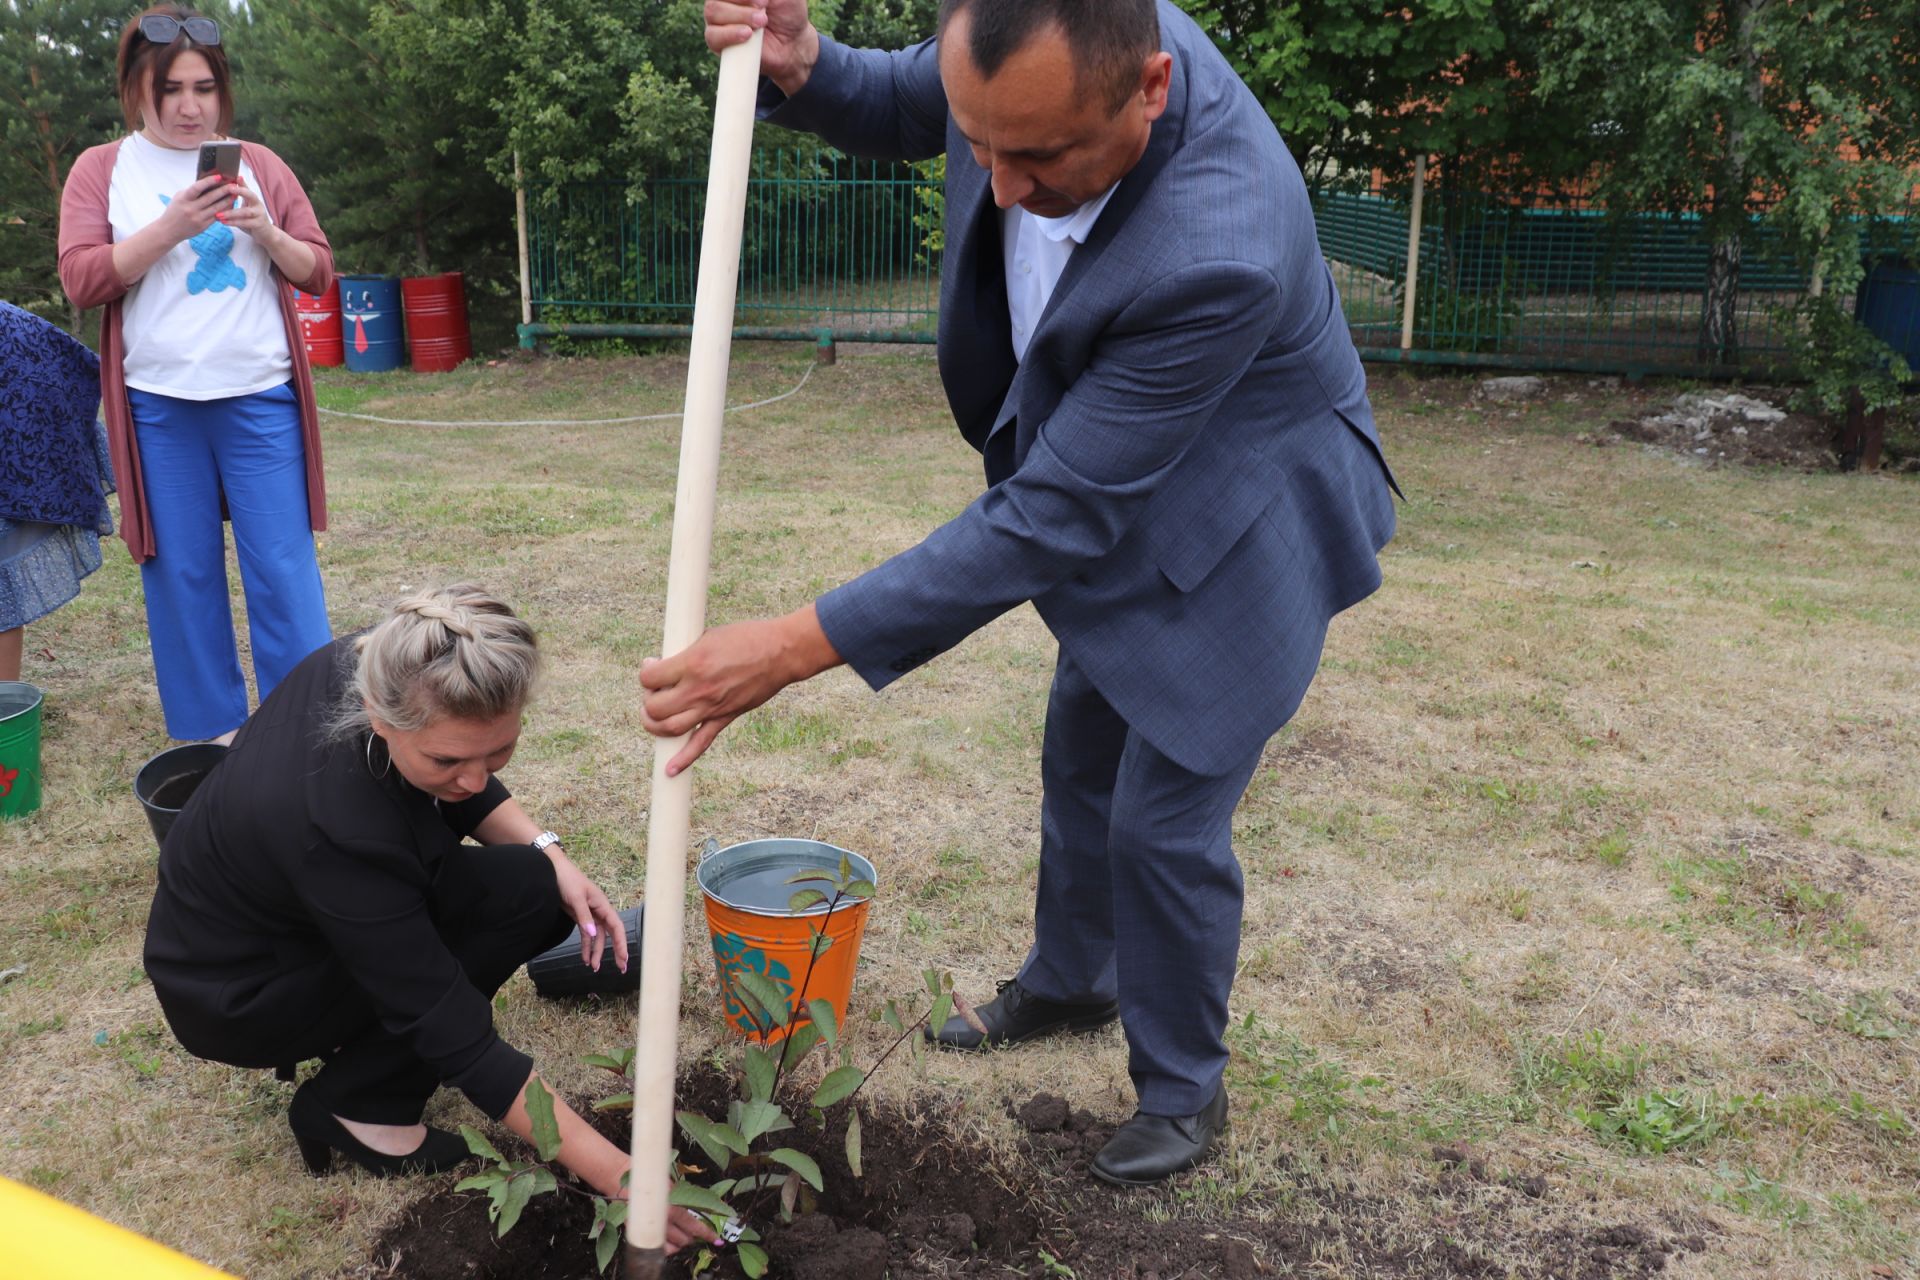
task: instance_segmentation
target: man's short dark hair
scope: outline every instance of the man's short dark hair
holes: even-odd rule
[[[963,11],[970,17],[967,46],[971,59],[984,78],[993,79],[1008,59],[1044,29],[1058,24],[1071,51],[1077,79],[1086,91],[1104,96],[1110,113],[1117,113],[1138,88],[1141,67],[1161,47],[1156,0],[941,0],[937,30],[943,33],[953,16]]]

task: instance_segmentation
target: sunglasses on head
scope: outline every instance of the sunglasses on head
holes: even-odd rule
[[[162,45],[172,43],[183,31],[192,42],[205,46],[217,46],[222,42],[218,25],[213,19],[201,16],[190,17],[183,20],[164,14],[142,16],[139,22],[139,32],[149,42]]]

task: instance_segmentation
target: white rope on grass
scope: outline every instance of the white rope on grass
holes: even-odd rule
[[[586,420],[445,421],[397,419],[348,412],[320,407],[321,414],[387,425],[438,427],[531,427],[612,425],[682,418],[682,412],[675,412]],[[787,392],[765,399],[741,405],[729,406],[724,412],[734,413],[766,406],[794,396],[806,385],[817,365],[809,364],[799,382]]]

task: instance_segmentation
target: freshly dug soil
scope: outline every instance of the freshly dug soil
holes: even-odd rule
[[[1588,442],[1601,446],[1623,440],[1668,451],[1707,466],[1748,465],[1780,466],[1807,471],[1837,470],[1833,424],[1818,417],[1788,410],[1787,391],[1757,387],[1750,393],[1685,394],[1639,417],[1610,422],[1605,433],[1586,437]]]
[[[827,1188],[816,1207],[789,1224],[762,1223],[773,1280],[868,1280],[1018,1275],[1089,1280],[1249,1280],[1269,1274],[1321,1274],[1328,1257],[1341,1259],[1340,1273],[1380,1277],[1522,1276],[1556,1280],[1601,1280],[1661,1272],[1672,1254],[1702,1250],[1711,1224],[1624,1224],[1547,1232],[1516,1228],[1508,1238],[1478,1244],[1460,1239],[1458,1203],[1468,1197],[1495,1200],[1490,1220],[1501,1223],[1510,1209],[1553,1195],[1547,1179],[1489,1172],[1486,1160],[1455,1148],[1435,1148],[1431,1223],[1409,1222],[1408,1207],[1341,1192],[1307,1178],[1283,1206],[1242,1196],[1230,1217],[1185,1217],[1177,1193],[1116,1191],[1089,1178],[1088,1163],[1112,1131],[1058,1097],[1042,1094],[1012,1108],[1026,1135],[1017,1154],[1003,1159],[957,1136],[952,1099],[924,1099],[907,1108],[863,1108],[863,1178],[854,1178],[843,1157],[844,1119],[830,1115],[829,1138],[805,1126],[782,1136],[819,1161]],[[414,1202],[380,1235],[369,1263],[349,1275],[407,1280],[583,1280],[594,1275],[590,1200],[564,1192],[535,1199],[509,1237],[496,1239],[481,1193],[455,1193],[448,1182]],[[722,1115],[734,1083],[704,1067],[681,1081],[677,1108]],[[730,1255],[706,1274],[731,1280],[744,1274]],[[688,1275],[689,1250],[668,1268],[675,1280]],[[602,1128],[624,1146],[624,1122]],[[1176,1179],[1174,1191],[1206,1174]]]

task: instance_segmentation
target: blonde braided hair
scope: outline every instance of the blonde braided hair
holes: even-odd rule
[[[336,735],[351,735],[369,728],[369,714],[396,729],[412,732],[442,719],[492,720],[522,708],[531,696],[541,667],[533,628],[485,588],[469,582],[423,588],[397,601],[382,621],[357,639],[355,669],[331,726]]]

